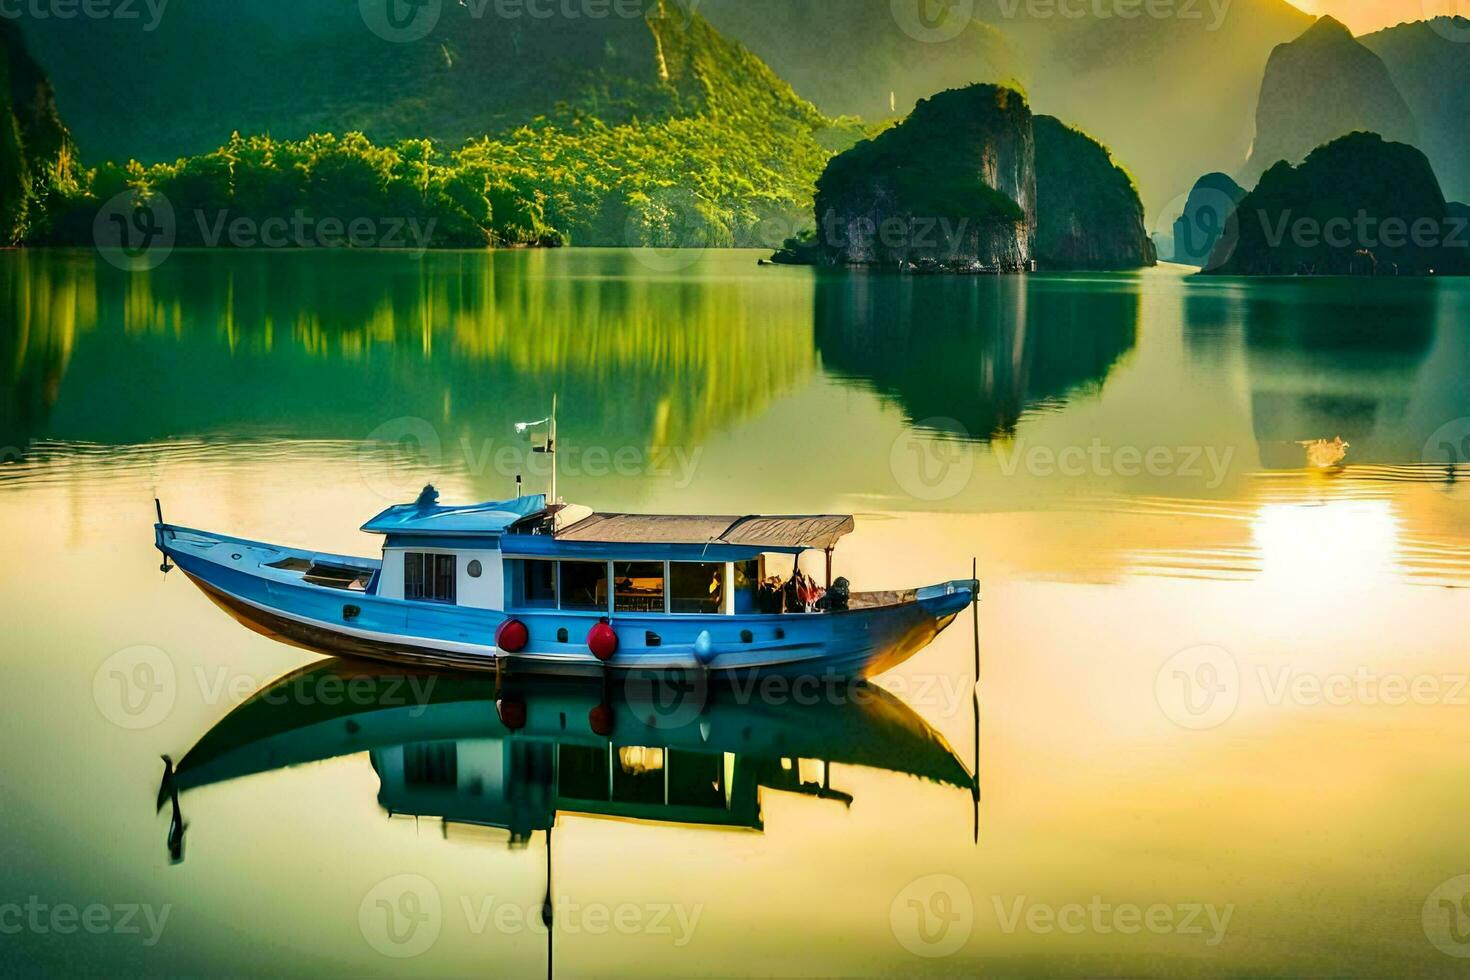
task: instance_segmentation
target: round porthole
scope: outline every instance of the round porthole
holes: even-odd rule
[[[476,560],[472,560],[467,567],[468,575],[473,578],[477,578],[481,577],[483,569],[480,561]]]

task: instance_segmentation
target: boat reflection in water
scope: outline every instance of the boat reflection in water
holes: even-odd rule
[[[614,681],[404,672],[337,659],[304,668],[259,691],[208,731],[165,778],[158,804],[178,803],[178,794],[254,774],[366,752],[380,780],[378,802],[389,814],[440,818],[446,823],[503,829],[513,845],[524,845],[537,830],[550,833],[559,812],[712,827],[763,830],[761,799],[766,790],[797,793],[849,805],[853,798],[831,785],[833,763],[899,772],[970,792],[976,779],[939,734],[902,702],[876,686],[860,683],[827,686],[801,696],[771,697],[771,689],[706,686],[701,676],[642,671]],[[173,822],[182,834],[182,817],[176,808]]]

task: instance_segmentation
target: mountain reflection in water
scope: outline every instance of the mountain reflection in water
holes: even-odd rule
[[[1100,388],[1113,366],[1135,346],[1141,308],[1135,280],[1051,280],[1017,277],[943,277],[918,279],[891,275],[833,273],[817,280],[815,305],[816,341],[826,367],[840,376],[871,385],[880,394],[901,404],[907,419],[948,432],[958,421],[965,435],[982,441],[1012,435],[1025,412],[1063,405],[1070,394]]]

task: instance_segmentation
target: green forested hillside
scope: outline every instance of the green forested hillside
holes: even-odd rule
[[[33,226],[42,221],[52,195],[76,188],[75,152],[70,135],[57,113],[51,86],[44,72],[29,55],[19,31],[10,20],[0,19],[0,247],[21,240]]]
[[[789,112],[811,112],[757,60],[741,58],[690,9],[689,0],[628,0],[615,6],[643,16],[533,16],[522,6],[478,0],[436,2],[422,7],[427,36],[400,38],[374,17],[390,0],[248,0],[172,0],[155,27],[120,19],[24,19],[22,23],[38,59],[52,76],[64,112],[85,158],[158,162],[212,150],[237,131],[297,140],[318,132],[361,132],[378,143],[423,137],[453,145],[545,118],[565,121],[585,114],[611,125],[697,115],[707,107],[714,88],[781,95]],[[706,46],[726,49],[708,59],[680,58],[676,52]]]
[[[638,24],[648,45],[650,73],[639,105],[662,110],[641,115],[619,102],[566,104],[513,128],[461,142],[415,137],[374,142],[372,133],[316,134],[292,141],[273,135],[230,135],[221,147],[158,164],[103,165],[47,234],[48,241],[88,241],[97,208],[130,187],[139,204],[161,194],[175,217],[179,244],[203,244],[220,215],[260,221],[302,212],[315,219],[410,218],[433,223],[433,245],[584,243],[677,245],[774,244],[806,221],[814,182],[832,152],[857,139],[856,123],[828,120],[746,50],[728,43],[705,22],[669,0],[660,0]],[[426,108],[418,122],[430,135],[446,123]],[[594,109],[598,104],[610,107],[610,119]]]

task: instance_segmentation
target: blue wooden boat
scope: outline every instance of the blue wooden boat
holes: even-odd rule
[[[771,571],[786,571],[807,551],[823,552],[830,587],[833,548],[855,526],[851,516],[661,516],[597,513],[535,495],[467,506],[442,506],[431,486],[413,503],[390,507],[362,527],[384,537],[381,559],[324,554],[164,523],[160,508],[154,543],[208,595],[249,627],[282,640],[333,654],[438,668],[495,670],[505,662],[540,671],[698,668],[726,676],[750,672],[861,678],[884,672],[926,646],[978,596],[978,581],[964,579],[901,592],[857,593],[813,609],[772,611],[760,585]]]

